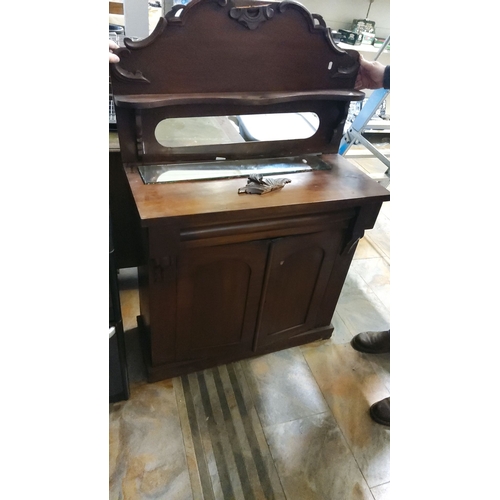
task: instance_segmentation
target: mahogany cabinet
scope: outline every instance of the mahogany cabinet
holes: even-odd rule
[[[124,179],[121,196],[134,202],[122,225],[128,226],[139,249],[140,314],[138,321],[144,344],[150,382],[332,336],[331,320],[358,241],[375,222],[382,203],[389,199],[389,192],[337,153],[351,100],[363,100],[364,94],[353,89],[359,66],[358,52],[339,49],[320,15],[310,14],[303,6],[292,1],[277,2],[193,0],[186,6],[177,6],[161,20],[151,36],[141,41],[125,40],[125,48],[119,49],[120,63],[110,66]],[[310,137],[263,141],[233,140],[230,121],[242,114],[315,113],[319,125]],[[219,144],[182,144],[157,138],[158,125],[168,119],[199,117],[219,122],[227,134]],[[239,193],[248,180],[230,169],[250,164],[280,167],[269,178],[285,177],[290,181],[281,189],[262,195]],[[221,168],[229,174],[208,180],[164,182],[161,172],[214,171]]]
[[[373,227],[382,203],[389,198],[388,192],[342,157],[333,155],[326,157],[332,166],[332,171],[297,173],[289,175],[292,182],[280,191],[262,196],[236,194],[244,179],[228,179],[203,182],[201,193],[188,183],[145,185],[137,171],[129,169],[127,175],[137,207],[137,223],[142,227],[144,260],[139,268],[140,302],[141,313],[138,321],[144,335],[149,379],[153,381],[260,354],[330,337],[333,330],[331,319],[358,241],[366,229]]]

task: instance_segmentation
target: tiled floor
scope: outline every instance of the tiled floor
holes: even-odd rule
[[[372,422],[368,413],[369,406],[390,394],[389,355],[365,355],[353,350],[349,343],[351,338],[361,331],[389,328],[390,302],[390,201],[383,206],[374,228],[366,232],[358,247],[333,319],[334,328],[333,338],[152,384],[146,383],[137,334],[138,295],[135,269],[121,270],[119,275],[131,386],[130,400],[110,405],[110,500],[266,499],[301,500],[327,499],[340,500],[388,500],[390,477],[389,453],[390,429]],[[360,168],[370,168],[370,163],[358,158]]]

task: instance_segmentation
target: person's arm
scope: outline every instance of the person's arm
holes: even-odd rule
[[[387,65],[385,68],[383,79],[383,88],[386,89],[390,89],[390,65]]]
[[[116,43],[111,40],[109,40],[109,63],[116,63],[120,61],[119,57],[115,54],[112,51],[119,48],[119,47]]]
[[[355,89],[359,90],[362,89],[377,89],[381,88],[390,89],[390,65],[384,65],[377,61],[366,61],[360,53],[360,66],[355,84]]]

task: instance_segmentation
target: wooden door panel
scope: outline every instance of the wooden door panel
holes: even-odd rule
[[[231,352],[250,351],[255,330],[259,300],[262,287],[268,244],[266,240],[248,243],[204,248],[194,248],[184,252],[179,259],[178,276],[178,314],[176,342],[177,360],[216,357]]]
[[[265,278],[262,302],[259,317],[257,336],[257,347],[275,342],[303,333],[312,327],[340,245],[341,237],[341,230],[323,232],[274,240],[272,244]]]

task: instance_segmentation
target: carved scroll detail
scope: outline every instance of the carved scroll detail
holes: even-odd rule
[[[150,258],[150,267],[152,271],[153,283],[163,283],[165,279],[165,272],[166,268],[172,265],[172,261],[169,256],[165,256],[160,258]]]
[[[166,18],[168,22],[168,24],[183,24],[182,19],[181,21],[180,14],[181,16],[185,7],[186,6],[180,4],[174,5],[170,11],[166,13]]]
[[[162,17],[159,20],[153,32],[146,38],[141,40],[135,41],[128,38],[124,39],[125,48],[121,48],[116,51],[116,53],[121,59],[131,53],[131,50],[142,49],[151,45],[163,32],[168,24],[167,19]],[[121,67],[121,60],[119,63],[110,65],[110,69],[116,78],[122,81],[142,83],[150,83],[150,80],[144,76],[142,72],[138,70],[134,72],[128,71]]]
[[[341,252],[342,255],[347,254],[348,254],[354,249],[356,244],[363,238],[364,234],[364,230],[359,230],[357,233],[352,235],[350,239],[345,245]]]
[[[331,75],[331,78],[342,78],[354,76],[357,72],[359,68],[359,63],[356,62],[356,63],[349,67],[345,67],[339,66],[336,71],[336,72]]]
[[[272,18],[274,14],[274,9],[267,5],[249,8],[247,7],[233,7],[230,11],[230,17],[238,21],[251,30],[258,28],[262,23]]]
[[[312,13],[311,15],[313,19],[315,22],[315,26],[320,26],[324,28],[327,28],[326,24],[323,17],[322,16],[318,14]]]
[[[132,72],[124,69],[120,66],[120,62],[115,64],[110,65],[110,70],[117,79],[123,81],[139,83],[150,83],[150,81],[143,75],[141,71]],[[120,52],[120,58],[124,52]]]

